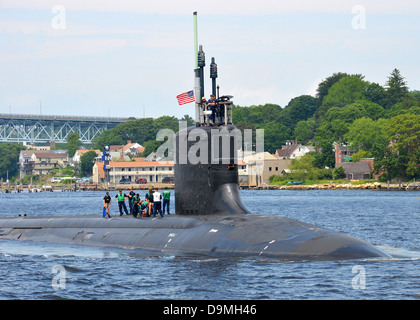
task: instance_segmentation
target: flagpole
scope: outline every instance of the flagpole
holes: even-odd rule
[[[200,90],[201,92],[200,81],[200,70],[198,67],[198,39],[197,16],[197,12],[193,12],[194,24],[194,49],[195,53],[194,62],[195,60],[194,67],[195,65],[194,72],[194,85],[195,107],[195,117],[196,127],[200,126],[200,111],[201,95]]]
[[[197,19],[197,12],[195,12],[193,13],[194,23],[194,59],[195,69],[199,68],[198,67],[198,36]]]

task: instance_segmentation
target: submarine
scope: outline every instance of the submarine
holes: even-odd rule
[[[167,215],[163,217],[134,218],[127,216],[120,216],[104,219],[101,215],[14,217],[0,218],[0,239],[45,242],[80,245],[122,248],[132,250],[146,251],[153,255],[158,254],[216,257],[278,259],[284,261],[336,260],[374,258],[387,258],[390,256],[367,242],[344,233],[283,217],[256,214],[247,209],[242,201],[239,189],[237,148],[239,143],[236,137],[238,130],[232,123],[232,96],[219,94],[219,88],[216,84],[217,66],[212,58],[210,73],[212,81],[212,92],[217,98],[217,113],[207,109],[201,99],[204,95],[204,76],[205,56],[201,46],[195,45],[194,93],[195,101],[195,125],[181,129],[173,136],[175,185],[175,214]],[[197,15],[195,11],[194,15],[195,31]]]

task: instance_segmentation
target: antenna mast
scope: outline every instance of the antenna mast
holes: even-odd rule
[[[193,12],[194,22],[194,57],[195,61],[194,62],[194,85],[195,107],[195,117],[196,127],[200,126],[201,120],[201,114],[200,110],[201,102],[201,90],[202,92],[201,83],[201,74],[199,66],[199,59],[198,54],[199,56],[198,47],[198,42],[197,19],[197,12]]]

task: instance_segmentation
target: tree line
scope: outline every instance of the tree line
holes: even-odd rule
[[[410,91],[404,78],[398,69],[394,69],[383,86],[377,83],[367,81],[362,74],[335,73],[319,83],[315,96],[303,95],[293,98],[284,108],[276,104],[244,106],[233,105],[233,123],[240,129],[264,129],[264,137],[265,151],[273,153],[289,140],[296,140],[300,143],[314,145],[317,151],[310,158],[314,167],[321,169],[326,167],[333,168],[335,164],[333,142],[345,144],[356,152],[354,159],[362,157],[375,157],[375,171],[382,174],[386,179],[396,177],[411,179],[420,176],[420,91]],[[124,145],[129,140],[142,144],[145,148],[143,155],[146,156],[157,149],[164,142],[156,141],[156,135],[159,130],[167,128],[177,132],[179,127],[179,120],[187,121],[187,125],[193,125],[194,121],[188,114],[181,119],[169,116],[163,116],[156,119],[148,118],[130,120],[104,132],[93,140],[92,149],[103,150],[105,145]],[[0,152],[0,177],[4,177],[9,169],[9,177],[17,173],[17,162],[20,150],[25,147],[2,143],[0,148],[12,152]],[[77,140],[72,137],[68,142],[68,149],[75,150],[79,147]]]
[[[296,140],[300,143],[315,145],[317,152],[311,156],[313,166],[320,169],[327,167],[334,168],[335,162],[333,143],[343,143],[356,152],[353,160],[363,157],[375,157],[375,172],[383,175],[383,180],[398,177],[408,179],[420,177],[420,91],[410,91],[404,78],[398,69],[393,69],[384,86],[365,80],[362,74],[335,73],[321,82],[318,86],[316,96],[302,95],[292,99],[284,108],[274,104],[245,107],[235,106],[233,113],[234,124],[241,129],[264,129],[265,150],[272,153],[288,140]]]

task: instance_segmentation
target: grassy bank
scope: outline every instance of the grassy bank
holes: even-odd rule
[[[386,182],[379,182],[375,180],[370,179],[364,180],[357,180],[351,181],[343,179],[339,179],[335,180],[308,180],[304,181],[300,184],[289,184],[290,180],[278,181],[274,181],[269,185],[262,187],[268,189],[278,189],[285,190],[283,189],[298,190],[320,190],[324,189],[329,190],[354,189],[365,189],[388,190],[420,190],[420,183],[412,181],[401,183],[402,184],[396,183],[389,184]]]

